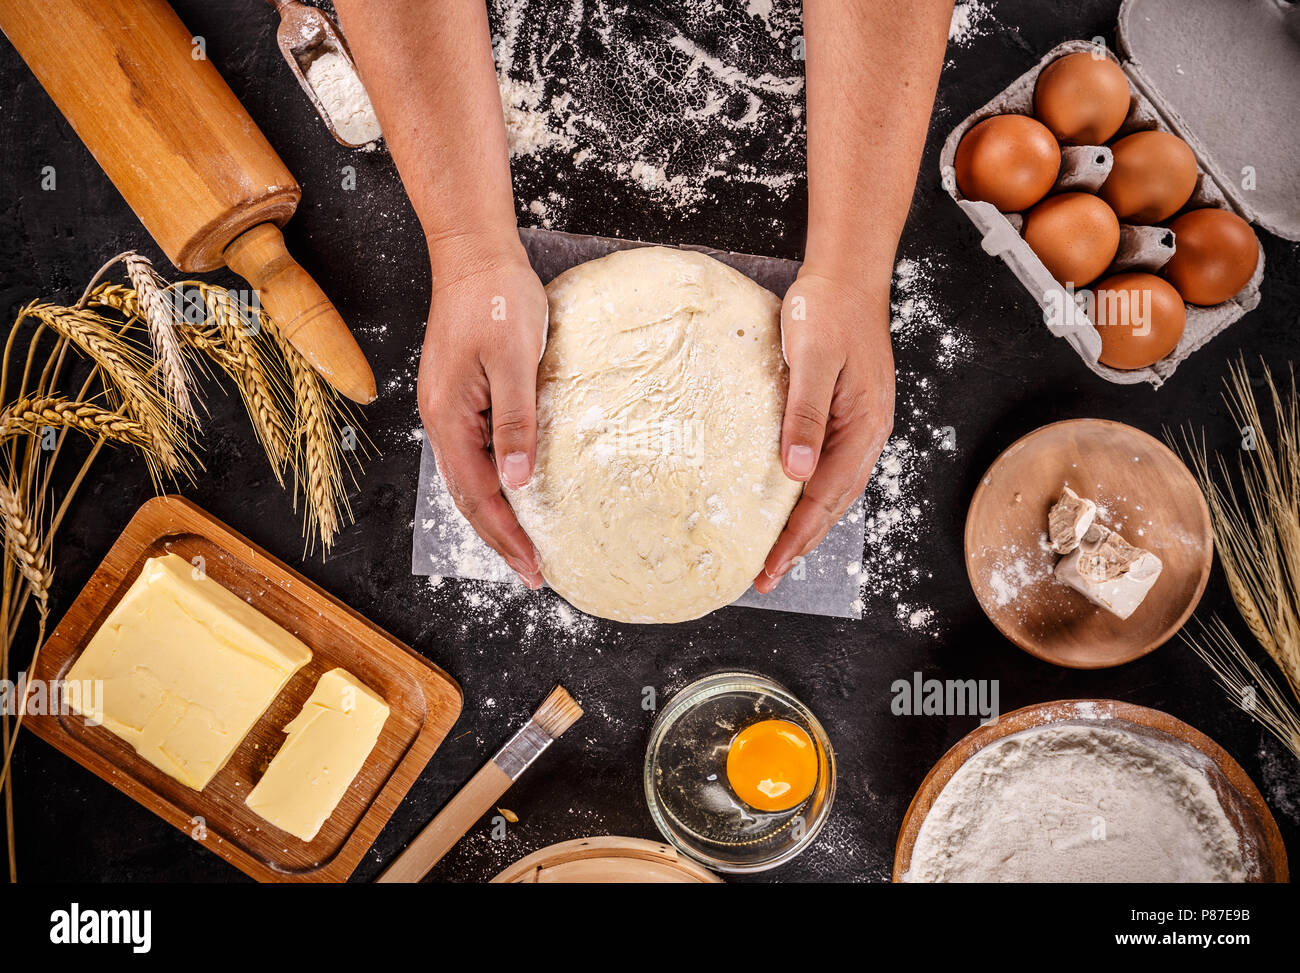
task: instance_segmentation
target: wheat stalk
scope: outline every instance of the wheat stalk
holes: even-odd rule
[[[268,368],[261,345],[256,339],[260,322],[256,314],[243,308],[223,289],[197,285],[215,324],[215,330],[227,354],[227,363],[222,366],[235,378],[252,425],[267,454],[277,481],[283,486],[283,472],[290,459],[288,423],[281,403],[286,395]],[[258,324],[249,326],[250,319]]]
[[[0,517],[3,521],[6,551],[41,607],[42,615],[47,611],[49,589],[52,573],[41,540],[41,535],[18,493],[6,484],[0,484]]]
[[[322,553],[328,552],[344,520],[351,520],[352,515],[347,496],[347,476],[355,485],[355,477],[351,475],[358,462],[357,452],[366,447],[349,407],[322,379],[297,349],[288,341],[265,311],[260,311],[260,329],[274,344],[287,370],[293,392],[294,416],[294,453],[293,464],[297,489],[302,493],[308,529],[308,549],[314,537],[321,542]]]
[[[1234,469],[1221,454],[1212,463],[1204,441],[1183,433],[1183,450],[1207,500],[1213,522],[1216,545],[1231,595],[1248,629],[1282,674],[1281,686],[1263,670],[1218,618],[1212,628],[1202,624],[1200,636],[1182,636],[1212,671],[1236,703],[1300,757],[1300,408],[1293,369],[1286,398],[1265,364],[1264,382],[1273,425],[1273,437],[1266,435],[1265,411],[1260,407],[1244,360],[1232,366],[1224,397],[1229,413],[1243,434],[1243,448]]]
[[[227,349],[215,325],[211,323],[206,304],[202,299],[194,303],[202,307],[205,320],[199,324],[187,322],[176,331],[182,344],[198,352],[215,363],[234,378],[238,378],[238,357]],[[120,284],[105,282],[94,288],[87,296],[87,306],[108,308],[128,319],[141,317],[138,298],[135,290]],[[170,290],[177,293],[187,285],[171,285]],[[214,289],[205,284],[191,285],[205,290]]]
[[[297,406],[296,427],[299,456],[298,468],[302,476],[308,522],[315,525],[324,550],[328,551],[339,528],[339,510],[337,485],[341,477],[338,454],[333,448],[332,430],[327,420],[327,407],[318,376],[299,355],[288,360]]]
[[[0,412],[0,439],[21,435],[44,436],[46,429],[67,428],[74,429],[94,438],[102,437],[113,441],[143,449],[151,448],[152,440],[148,432],[138,421],[89,403],[71,401],[61,396],[45,396],[37,398],[21,398]]]
[[[1300,716],[1282,688],[1243,648],[1223,621],[1215,615],[1209,625],[1198,619],[1199,636],[1181,632],[1180,637],[1214,674],[1235,706],[1254,719],[1300,759]]]
[[[110,398],[119,401],[125,413],[141,424],[149,434],[152,448],[145,454],[157,481],[163,476],[189,475],[190,471],[185,444],[188,438],[184,430],[170,420],[167,402],[147,376],[149,364],[139,351],[124,341],[91,310],[35,303],[25,308],[25,314],[37,319],[82,350],[104,373],[106,390]]]
[[[161,381],[167,400],[176,407],[184,418],[192,420],[196,417],[190,395],[190,377],[177,333],[175,305],[165,295],[166,284],[158,274],[149,259],[137,253],[130,253],[123,258],[128,276],[136,290],[138,305],[143,314],[158,364]]]

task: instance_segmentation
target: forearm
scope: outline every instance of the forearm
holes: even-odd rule
[[[381,124],[389,148],[426,237],[436,273],[454,257],[459,262],[481,260],[519,248],[504,125],[484,0],[336,0],[336,7],[361,74]]]
[[[803,8],[805,38],[809,209],[805,264],[887,293],[894,256],[910,204],[941,67],[952,10],[952,0],[925,0],[904,4],[888,4],[873,0],[805,0]]]

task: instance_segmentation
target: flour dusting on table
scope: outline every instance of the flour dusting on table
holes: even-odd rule
[[[567,9],[523,0],[490,0],[493,43],[511,156],[516,165],[534,157],[567,168],[595,167],[674,209],[692,209],[711,199],[711,182],[747,183],[785,199],[804,174],[803,50],[800,4],[795,0],[752,0],[743,6],[728,0],[700,0],[672,5],[671,15],[592,0],[575,0]],[[762,168],[741,158],[740,145],[761,148]],[[550,227],[552,216],[542,215],[541,226]]]
[[[941,635],[942,621],[928,602],[926,590],[934,575],[924,566],[923,539],[932,529],[926,521],[933,505],[930,479],[941,474],[956,453],[957,433],[938,384],[944,374],[962,366],[973,350],[969,337],[953,325],[937,294],[937,279],[941,272],[933,256],[902,257],[895,266],[891,307],[891,331],[895,352],[906,349],[918,352],[908,357],[927,362],[925,370],[908,371],[898,363],[895,430],[876,466],[865,495],[866,543],[860,575],[860,600],[867,614],[879,604],[892,612],[898,623],[910,630]]]

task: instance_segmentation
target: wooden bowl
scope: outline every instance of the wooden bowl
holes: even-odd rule
[[[982,479],[972,498],[965,525],[965,558],[969,578],[983,611],[1006,637],[1033,656],[1058,665],[1082,669],[1105,668],[1135,660],[1165,643],[1189,619],[1205,588],[1214,558],[1210,513],[1195,478],[1171,450],[1148,434],[1119,422],[1081,418],[1049,424],[1021,438],[1001,454]],[[1065,485],[1098,504],[1097,520],[1160,557],[1164,569],[1146,598],[1128,619],[1122,620],[1055,579],[1052,572],[1058,557],[1047,546],[1047,515]]]
[[[1034,727],[1060,722],[1099,722],[1166,741],[1181,742],[1205,755],[1216,769],[1206,774],[1227,816],[1238,833],[1251,874],[1248,881],[1260,883],[1289,881],[1288,859],[1282,837],[1271,812],[1252,780],[1229,754],[1203,733],[1162,711],[1112,700],[1066,700],[1033,705],[1002,715],[996,722],[980,726],[956,743],[927,774],[906,812],[896,846],[892,881],[901,882],[910,865],[919,830],[936,799],[958,769],[979,750],[1011,734]]]
[[[718,876],[680,854],[671,845],[641,839],[611,836],[571,840],[551,845],[529,855],[508,867],[492,879],[492,883],[721,883]]]

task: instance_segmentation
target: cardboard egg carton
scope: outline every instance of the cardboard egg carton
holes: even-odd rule
[[[1203,141],[1179,115],[1144,68],[1173,87],[1202,115],[1209,115],[1201,102],[1252,96],[1253,92],[1205,91],[1206,85],[1219,84],[1220,71],[1204,70],[1199,90],[1187,95],[1181,80],[1186,73],[1181,63],[1160,64],[1166,43],[1167,33],[1153,38],[1152,23],[1189,20],[1205,28],[1204,18],[1230,17],[1239,34],[1260,31],[1276,72],[1296,71],[1300,50],[1290,55],[1273,46],[1278,24],[1262,21],[1252,27],[1242,22],[1242,11],[1210,0],[1125,0],[1120,13],[1120,47],[1131,50],[1125,35],[1134,34],[1142,49],[1151,48],[1153,56],[1144,66],[1132,58],[1123,61],[1094,41],[1072,40],[1060,44],[994,98],[963,120],[948,136],[940,155],[942,185],[981,232],[983,250],[1002,259],[1038,302],[1050,332],[1068,341],[1093,372],[1116,384],[1149,383],[1158,388],[1187,357],[1259,303],[1263,266],[1262,246],[1254,276],[1230,301],[1210,307],[1187,305],[1186,329],[1174,352],[1147,369],[1117,370],[1100,363],[1101,337],[1071,290],[1055,280],[1021,237],[1022,215],[1000,213],[992,204],[965,199],[957,186],[954,163],[957,146],[970,127],[989,117],[1012,112],[1032,116],[1034,91],[1040,72],[1055,59],[1078,51],[1104,55],[1119,65],[1129,79],[1132,99],[1128,116],[1114,139],[1153,128],[1170,132],[1186,141],[1197,158],[1198,174],[1192,197],[1180,212],[1207,207],[1227,208],[1251,222],[1257,208],[1229,178],[1230,167],[1215,165],[1216,150],[1223,152],[1222,138],[1244,138],[1215,131]],[[1118,254],[1104,275],[1136,269],[1156,273],[1176,250],[1175,234],[1166,227],[1122,225]],[[1108,146],[1062,146],[1062,167],[1052,191],[1097,191],[1109,173],[1114,158]],[[1265,200],[1266,217],[1256,221],[1287,239],[1300,239],[1300,198],[1287,195],[1300,175],[1281,164],[1283,178]],[[1292,113],[1300,95],[1300,71],[1280,84],[1262,85],[1282,100],[1283,114]],[[1272,124],[1266,116],[1249,134],[1268,143],[1263,159],[1278,157],[1269,139]],[[1207,59],[1213,58],[1212,45],[1201,45]],[[1247,105],[1234,110],[1250,115]]]

